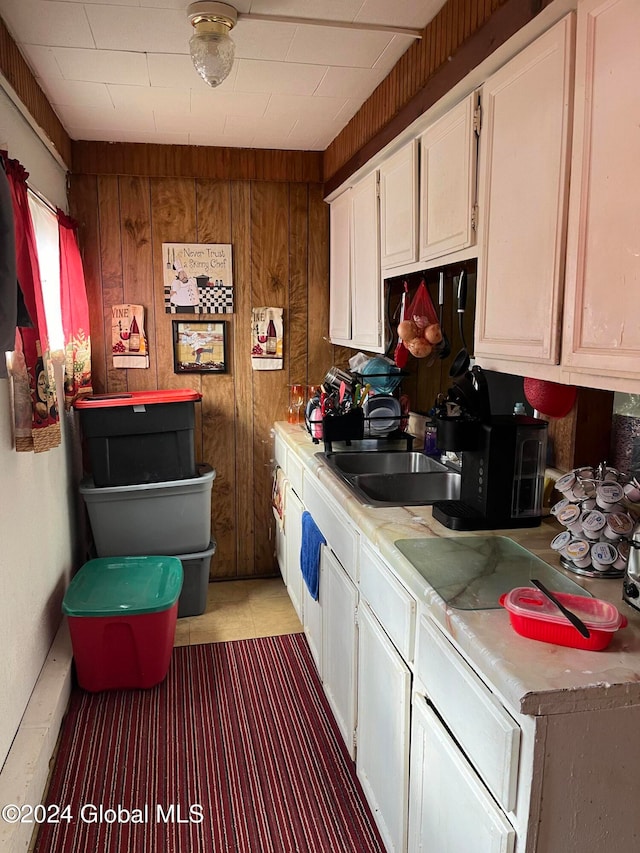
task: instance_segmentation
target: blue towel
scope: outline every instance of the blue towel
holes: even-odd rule
[[[302,534],[300,556],[300,564],[302,575],[310,594],[314,600],[318,600],[319,590],[319,575],[320,549],[322,545],[326,545],[326,540],[308,511],[304,511],[302,515]]]

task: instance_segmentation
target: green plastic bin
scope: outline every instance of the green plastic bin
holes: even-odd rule
[[[89,691],[131,688],[148,688],[163,681],[168,671],[174,642],[179,598],[183,583],[183,567],[179,558],[172,556],[134,556],[130,557],[98,558],[86,563],[73,578],[64,597],[62,608],[68,620],[79,685]]]

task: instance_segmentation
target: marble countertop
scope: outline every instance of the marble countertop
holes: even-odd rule
[[[278,422],[274,427],[308,470],[312,472],[335,498],[364,536],[379,550],[398,577],[415,596],[423,609],[436,621],[482,676],[513,709],[524,714],[534,715],[572,712],[640,704],[640,613],[622,601],[622,581],[618,579],[589,579],[567,571],[561,566],[558,555],[550,548],[551,539],[562,529],[555,519],[547,519],[537,528],[509,530],[483,531],[483,535],[507,536],[597,597],[612,602],[628,620],[628,625],[616,633],[607,649],[599,652],[570,649],[521,637],[511,627],[508,613],[503,608],[486,610],[460,610],[449,606],[394,544],[396,540],[415,538],[477,536],[478,532],[466,533],[450,530],[432,518],[430,506],[379,508],[363,506],[316,454],[323,450],[322,445],[315,445],[303,427]]]

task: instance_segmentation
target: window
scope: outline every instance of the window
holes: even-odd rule
[[[60,266],[58,220],[54,212],[37,196],[28,190],[28,198],[36,239],[39,266],[50,351],[64,350],[64,343],[60,298]]]

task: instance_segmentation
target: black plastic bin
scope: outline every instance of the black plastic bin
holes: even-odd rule
[[[87,443],[93,481],[97,487],[132,485],[193,478],[197,475],[193,435],[195,419],[194,403],[201,399],[201,393],[188,389],[177,389],[88,396],[77,400],[74,406],[79,411],[82,431]]]

